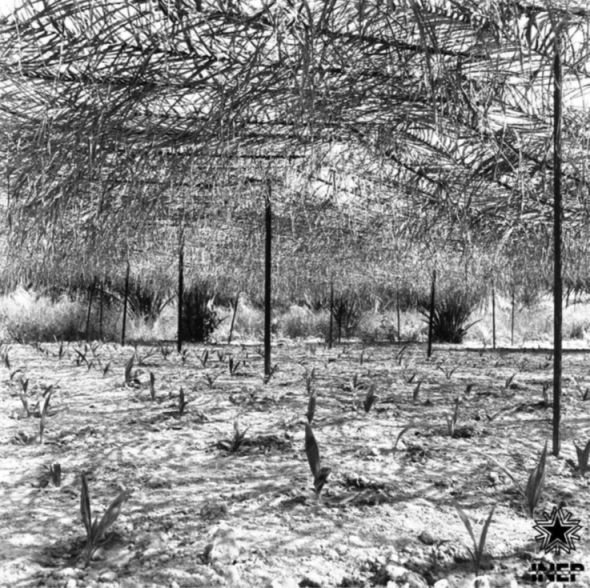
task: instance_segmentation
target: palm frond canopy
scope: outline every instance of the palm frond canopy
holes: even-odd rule
[[[44,232],[74,220],[104,236],[104,218],[119,219],[114,233],[135,233],[134,224],[163,215],[198,216],[208,206],[243,209],[249,189],[271,172],[285,183],[294,173],[308,182],[301,189],[283,191],[291,206],[310,206],[301,194],[324,183],[351,195],[346,206],[358,203],[354,221],[373,231],[376,217],[405,218],[414,230],[445,220],[479,233],[544,224],[550,216],[552,109],[552,74],[556,30],[560,37],[565,80],[564,171],[566,219],[583,224],[587,218],[588,179],[585,165],[590,117],[580,107],[590,74],[590,13],[585,2],[488,0],[467,0],[451,3],[440,0],[360,0],[354,3],[340,0],[215,0],[54,0],[50,3],[27,0],[0,28],[0,116],[12,213],[30,230],[29,218]],[[331,235],[340,228],[341,220],[322,225]]]

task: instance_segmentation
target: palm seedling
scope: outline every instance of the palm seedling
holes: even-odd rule
[[[40,413],[40,419],[39,442],[43,445],[43,438],[45,427],[45,422],[53,389],[51,386],[45,393],[41,404]]]
[[[588,471],[588,463],[590,455],[590,441],[588,441],[584,449],[580,449],[577,444],[574,444],[576,450],[578,462],[578,469],[580,476],[584,477],[586,472]]]
[[[88,486],[85,474],[82,474],[81,501],[81,513],[82,519],[86,532],[87,540],[83,555],[85,565],[88,565],[92,557],[99,545],[101,539],[106,531],[116,520],[120,514],[123,504],[129,497],[130,493],[126,491],[121,492],[113,501],[109,506],[100,520],[96,519],[93,522],[92,517]]]
[[[456,366],[452,368],[444,367],[446,366],[439,365],[438,368],[439,369],[443,372],[447,381],[451,381],[450,380],[452,376],[458,368],[458,366]]]
[[[375,395],[375,386],[376,385],[372,384],[367,392],[363,405],[366,413],[370,413],[369,412],[374,403],[378,400],[378,396]]]
[[[310,468],[314,477],[314,490],[318,500],[320,499],[322,490],[331,472],[331,468],[321,466],[320,455],[319,448],[312,430],[310,424],[306,422],[305,429],[305,449]]]
[[[203,376],[208,385],[210,389],[214,389],[215,382],[218,378],[220,374],[214,375],[208,374],[204,374]]]
[[[137,372],[133,373],[132,371],[134,363],[135,354],[130,357],[125,366],[124,375],[125,380],[124,381],[125,386],[133,386],[139,383],[137,376]]]
[[[414,403],[418,402],[419,398],[420,391],[422,383],[422,379],[418,381],[413,391],[412,398],[413,396],[413,401]]]
[[[223,440],[219,442],[219,446],[233,453],[237,452],[243,444],[246,437],[246,434],[249,429],[249,427],[242,431],[240,429],[238,420],[234,420],[233,435],[231,439]]]
[[[182,417],[185,411],[188,401],[186,398],[183,388],[181,386],[179,393],[179,399],[178,403],[179,409],[179,416]]]
[[[473,544],[473,550],[467,546],[467,548],[474,564],[475,573],[476,577],[480,575],[482,561],[488,532],[496,506],[493,506],[483,526],[480,537],[479,542],[476,539],[470,520],[466,514],[456,502],[453,503],[472,540]]]
[[[306,371],[305,378],[307,395],[310,396],[313,390],[313,386],[315,381],[315,375],[316,371],[314,367],[310,372],[306,367]]]
[[[150,370],[149,375],[149,385],[150,397],[152,401],[155,401],[156,397],[155,382],[155,375]]]
[[[237,371],[240,366],[242,362],[240,361],[235,361],[233,357],[234,356],[230,356],[228,360],[228,367],[229,375],[232,376],[236,375]]]
[[[395,451],[400,440],[405,433],[414,426],[413,424],[409,424],[404,427],[397,436],[395,442],[393,446],[393,451]]]
[[[209,357],[209,352],[206,348],[200,356],[198,356],[203,368],[207,368],[206,367]]]
[[[399,366],[400,365],[401,365],[403,359],[404,353],[405,353],[407,349],[407,345],[404,345],[396,354],[396,360]]]
[[[491,456],[485,455],[506,473],[516,486],[517,490],[524,500],[530,517],[533,518],[535,510],[541,500],[544,483],[546,475],[547,443],[546,442],[538,463],[531,472],[525,489],[522,487],[515,477],[510,471]]]
[[[456,432],[457,425],[458,419],[458,415],[460,402],[460,398],[458,396],[455,400],[455,405],[454,410],[452,416],[446,415],[445,416],[447,422],[447,426],[448,432],[450,437],[454,437]]]
[[[268,375],[264,375],[262,376],[264,385],[265,384],[267,384],[278,370],[280,365],[276,364],[272,366]]]
[[[515,372],[505,380],[505,389],[509,389],[511,385],[514,381],[515,376],[516,378],[517,372]]]
[[[313,390],[309,396],[307,411],[306,416],[309,424],[312,423],[315,412],[317,400],[317,394],[315,390]]]

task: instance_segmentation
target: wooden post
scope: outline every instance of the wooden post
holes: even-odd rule
[[[492,327],[493,345],[493,349],[496,350],[496,314],[495,291],[495,285],[496,284],[492,283]]]
[[[239,297],[240,293],[238,292],[236,296],[233,312],[228,339],[228,345],[232,344],[231,343],[233,332],[239,301]]]
[[[333,339],[333,330],[334,308],[334,285],[332,279],[330,290],[330,315],[329,330],[328,345],[328,349],[332,349]]]
[[[561,192],[562,158],[562,74],[560,32],[558,29],[555,33],[554,51],[554,122],[553,144],[554,152],[553,162],[554,174],[554,205],[553,209],[554,233],[554,365],[553,408],[553,454],[558,458],[560,451],[561,390],[562,366],[562,302],[563,294],[562,271],[562,253],[561,249],[562,235],[562,196]]]
[[[100,295],[99,318],[99,340],[103,341],[103,316],[104,294],[104,285],[102,281],[100,283]]]
[[[88,343],[89,339],[89,335],[90,321],[92,305],[94,293],[96,286],[96,277],[95,277],[91,286],[89,295],[89,299],[87,315],[85,331],[85,339]]]
[[[124,300],[123,317],[122,331],[121,340],[121,345],[124,346],[125,344],[126,326],[127,314],[129,287],[130,265],[128,260],[127,264],[125,284]]]
[[[514,332],[515,310],[515,289],[513,285],[511,296],[511,346],[515,345],[514,344]]]
[[[396,304],[397,320],[398,342],[398,346],[401,346],[401,328],[400,309],[399,290],[397,290],[396,293]]]
[[[269,381],[271,370],[271,302],[272,285],[271,282],[272,260],[272,221],[271,198],[271,183],[268,179],[268,191],[266,196],[265,211],[265,286],[264,290],[265,294],[265,304],[264,315],[265,319],[264,330],[264,365],[265,383]]]
[[[182,346],[182,335],[183,315],[182,315],[184,291],[184,239],[182,236],[179,249],[178,268],[178,298],[177,321],[178,334],[177,337],[177,352],[181,354]]]
[[[430,306],[429,325],[428,336],[428,340],[427,357],[430,358],[432,354],[433,325],[434,320],[435,302],[435,294],[436,274],[436,270],[433,270]]]

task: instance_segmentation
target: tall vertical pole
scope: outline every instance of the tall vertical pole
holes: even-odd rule
[[[432,279],[431,293],[430,308],[429,321],[428,340],[427,357],[430,358],[432,354],[433,325],[434,321],[435,301],[436,277],[436,270],[433,270]]]
[[[102,341],[103,339],[103,317],[104,295],[104,284],[101,279],[100,284],[100,295],[99,318],[99,340]]]
[[[264,330],[264,366],[265,382],[269,381],[271,370],[271,298],[272,288],[271,281],[272,259],[272,221],[271,198],[271,183],[268,179],[268,188],[265,205],[265,286],[264,290],[265,294],[265,302],[264,315],[265,319]]]
[[[514,344],[514,333],[515,311],[515,288],[513,284],[513,286],[511,296],[511,346],[515,345]]]
[[[179,251],[178,266],[178,297],[177,320],[178,335],[177,336],[177,352],[181,354],[182,346],[182,333],[183,317],[182,312],[183,308],[184,288],[184,236],[181,236]]]
[[[396,293],[396,301],[397,323],[398,345],[399,346],[401,346],[401,326],[400,307],[400,303],[399,288]]]
[[[492,282],[492,336],[493,350],[497,349],[496,348],[496,305],[495,288],[495,284],[496,283]]]
[[[328,349],[332,349],[333,339],[333,331],[334,309],[334,284],[332,278],[331,282],[330,293],[330,313],[329,332],[328,345]]]
[[[127,313],[128,304],[129,286],[130,268],[130,264],[128,260],[127,263],[126,275],[125,284],[124,300],[123,315],[123,319],[121,339],[121,345],[124,346],[125,344],[126,327]]]
[[[562,365],[562,301],[563,295],[562,272],[562,253],[561,249],[562,235],[562,197],[561,190],[562,160],[561,156],[562,144],[562,68],[560,52],[560,31],[556,30],[554,48],[554,131],[553,135],[554,161],[554,208],[553,213],[554,219],[554,377],[553,420],[553,454],[558,458],[560,450],[561,387]]]
[[[95,290],[96,286],[96,277],[95,277],[89,292],[89,300],[87,314],[85,332],[85,339],[88,343],[89,339],[90,321],[91,316],[92,304]]]

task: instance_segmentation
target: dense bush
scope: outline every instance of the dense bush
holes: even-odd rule
[[[467,332],[474,323],[468,323],[470,317],[481,302],[481,297],[479,293],[469,290],[452,287],[436,294],[433,320],[433,340],[437,342],[452,343],[457,344],[462,343]],[[430,299],[423,298],[419,303],[419,311],[428,323],[430,312]]]
[[[218,327],[220,320],[212,304],[215,294],[210,283],[206,281],[197,281],[184,290],[182,302],[182,338],[184,341],[201,342],[207,342],[214,330]]]

